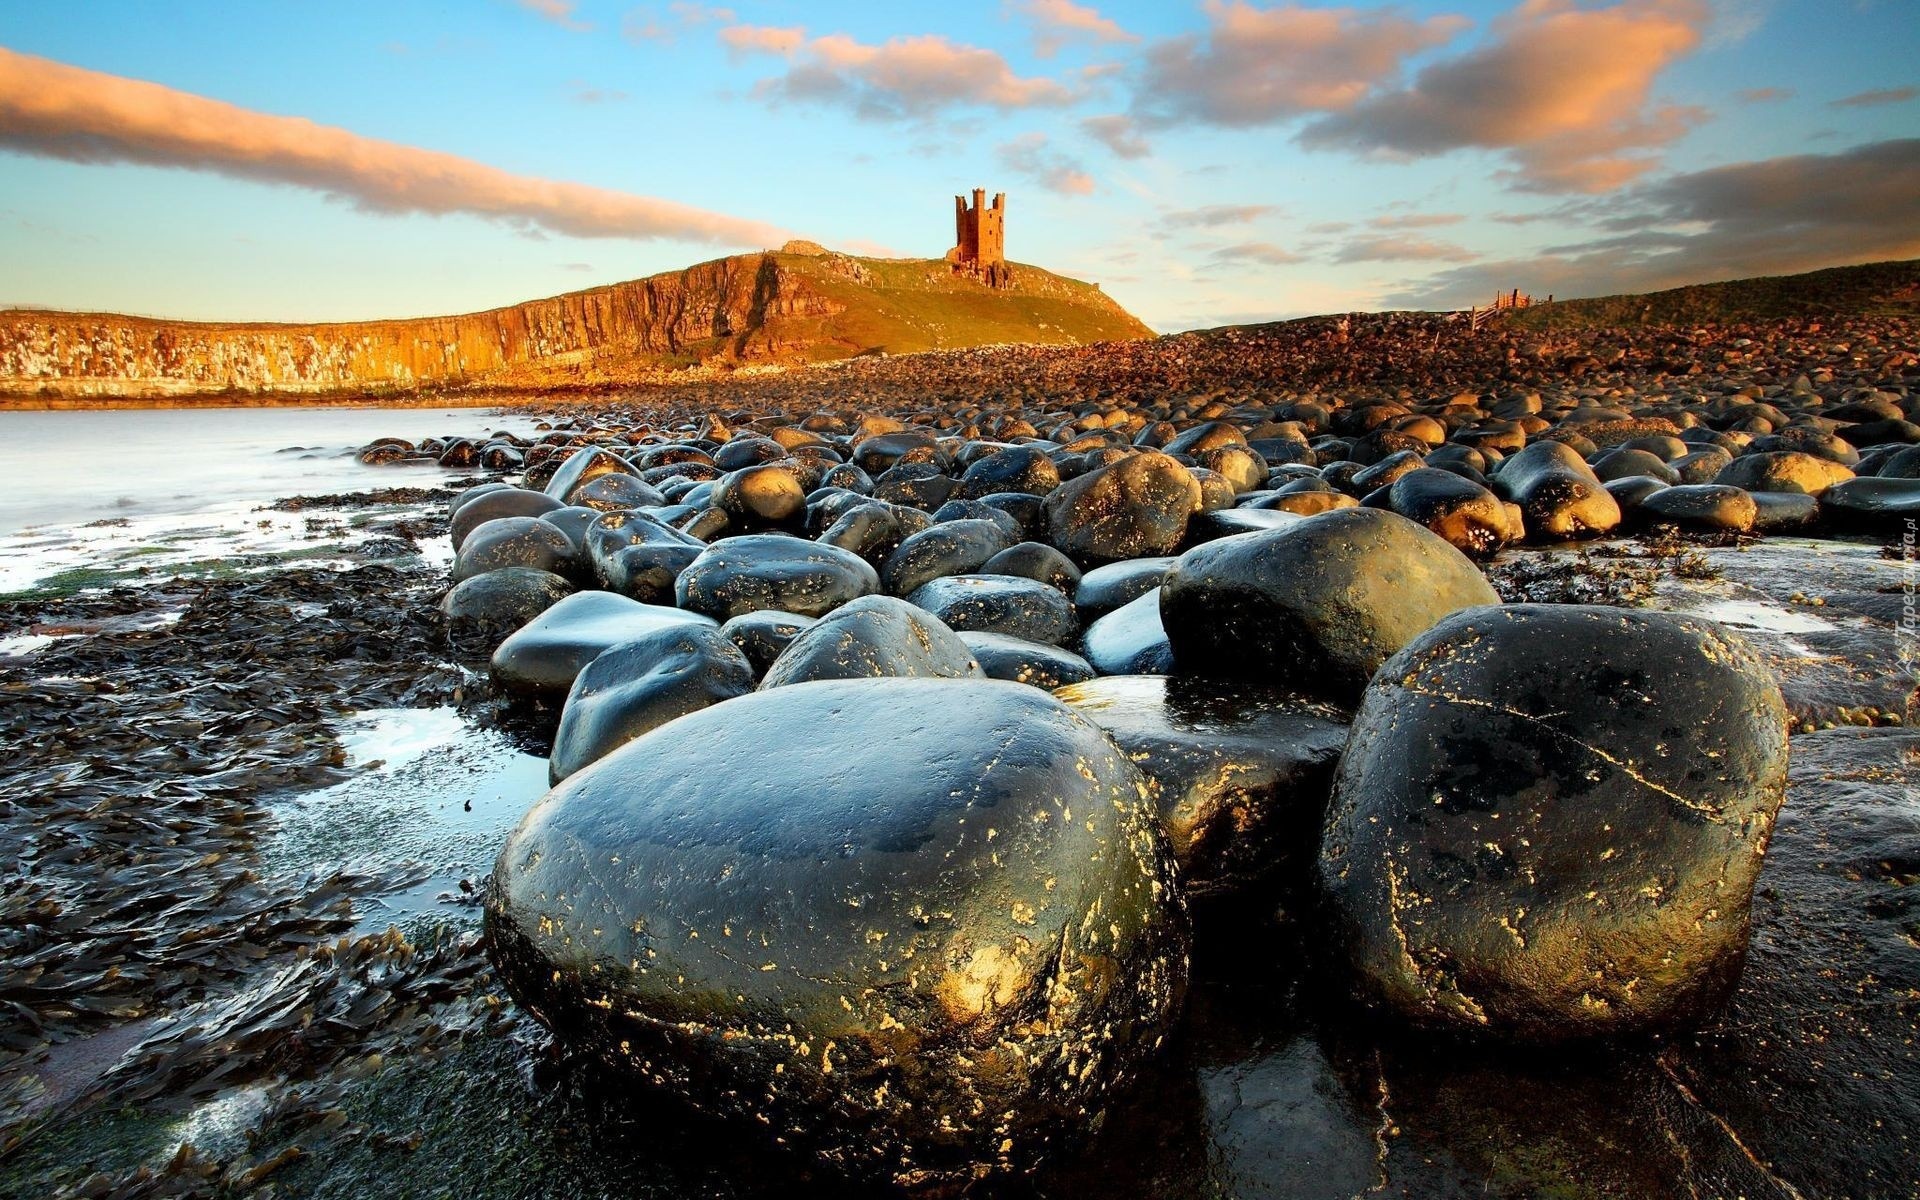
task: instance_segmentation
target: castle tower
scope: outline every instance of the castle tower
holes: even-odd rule
[[[1011,284],[1011,272],[1006,262],[1004,245],[1005,193],[996,194],[990,207],[986,203],[984,189],[975,188],[970,206],[964,196],[955,196],[956,244],[945,256],[956,273],[965,273],[996,288]]]

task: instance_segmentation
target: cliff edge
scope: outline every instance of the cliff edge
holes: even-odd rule
[[[857,258],[797,244],[787,250],[738,255],[646,278],[466,315],[314,325],[176,322],[119,315],[23,310],[0,312],[0,395],[156,399],[243,394],[403,393],[429,387],[531,388],[585,386],[669,379],[692,369],[798,365],[859,356],[1013,343],[1068,345],[1152,337],[1154,333],[1093,285],[1020,264],[1009,287],[991,288],[955,272],[943,261]]]

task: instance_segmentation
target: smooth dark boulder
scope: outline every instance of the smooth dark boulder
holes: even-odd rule
[[[818,681],[869,678],[979,678],[981,668],[959,636],[933,615],[897,597],[874,595],[855,600],[812,624],[793,638],[766,671],[760,687],[767,689]]]
[[[939,577],[976,572],[990,559],[1014,543],[1006,530],[994,521],[960,520],[933,525],[906,538],[882,565],[879,577],[889,595],[904,596]]]
[[[1524,527],[1518,508],[1494,495],[1490,490],[1452,472],[1434,468],[1423,468],[1401,475],[1388,486],[1367,496],[1366,506],[1386,509],[1420,524],[1469,556],[1480,558],[1490,557],[1506,544],[1524,539]]]
[[[1920,519],[1920,479],[1861,476],[1833,485],[1819,497],[1820,509],[1824,519],[1840,530],[1889,534],[1916,528],[1912,523]]]
[[[1164,453],[1143,450],[1113,464],[1065,482],[1047,498],[1046,511],[1050,542],[1078,563],[1091,564],[1166,554],[1178,547],[1185,536],[1188,519],[1201,505],[1200,485],[1188,469]]]
[[[501,643],[491,658],[491,674],[497,685],[510,694],[551,703],[562,702],[581,670],[611,647],[646,636],[663,628],[686,625],[713,626],[711,619],[675,608],[645,604],[604,591],[578,592],[556,603]]]
[[[1155,785],[1158,818],[1178,867],[1183,891],[1195,901],[1219,899],[1271,884],[1295,884],[1311,875],[1336,763],[1347,740],[1347,713],[1332,706],[1252,684],[1122,674],[1061,688],[1054,694],[1107,731]]]
[[[607,474],[630,474],[638,476],[639,471],[621,458],[609,451],[598,447],[584,447],[573,453],[555,469],[544,490],[563,504],[572,504],[575,491],[588,482]]]
[[[1498,601],[1483,574],[1460,551],[1422,526],[1383,509],[1355,508],[1302,520],[1289,528],[1222,539],[1187,552],[1177,563],[1158,594],[1162,618],[1179,673],[1256,681],[1352,704],[1380,663],[1453,610]]]
[[[563,507],[558,501],[542,492],[510,487],[491,488],[462,502],[456,502],[449,519],[449,533],[453,549],[458,551],[475,528],[488,521],[508,517],[538,517]]]
[[[1846,466],[1829,459],[1798,451],[1783,450],[1744,454],[1732,460],[1712,481],[1753,491],[1798,492],[1817,497],[1834,485],[1854,477],[1854,472]]]
[[[663,493],[637,476],[618,472],[610,472],[596,476],[575,488],[569,498],[569,504],[604,511],[622,511],[645,507],[656,507],[666,503]]]
[[[806,507],[806,492],[792,471],[779,464],[766,464],[738,469],[715,481],[710,503],[725,511],[744,528],[759,528],[794,523]]]
[[[982,574],[1012,575],[1039,580],[1056,588],[1069,598],[1074,595],[1083,577],[1081,570],[1060,551],[1043,543],[1029,541],[1016,544],[990,558],[979,568]]]
[[[959,637],[979,664],[984,675],[990,678],[1019,683],[1049,691],[1059,687],[1093,678],[1096,671],[1083,657],[1059,646],[989,632],[959,631]]]
[[[953,630],[996,633],[1055,645],[1067,643],[1078,633],[1079,624],[1073,605],[1059,589],[1040,581],[1017,576],[969,574],[937,578],[921,586],[905,598],[912,604],[932,614]]]
[[[450,638],[457,646],[483,649],[490,654],[500,641],[575,591],[570,581],[552,572],[528,567],[506,567],[465,579],[451,588],[438,604]]]
[[[830,683],[762,692],[670,722],[568,780],[534,806],[500,853],[486,895],[486,946],[511,994],[566,1042],[709,1113],[750,1128],[766,1124],[837,1172],[920,1189],[970,1186],[985,1176],[1023,1173],[1091,1122],[1164,1037],[1185,978],[1184,919],[1138,773],[1099,729],[1047,694],[1007,683],[889,679]]]
[[[636,738],[676,718],[751,692],[755,683],[754,669],[742,651],[718,628],[705,624],[667,625],[609,649],[592,660],[576,678],[566,698],[549,761],[549,780],[556,784]]]
[[[678,605],[721,621],[760,609],[772,609],[818,617],[858,597],[878,592],[879,578],[873,568],[851,551],[780,534],[753,534],[731,537],[708,547],[680,574],[675,585]]]
[[[1174,670],[1173,652],[1162,619],[1159,593],[1157,587],[1093,621],[1083,632],[1079,651],[1101,675],[1167,675]]]
[[[960,477],[958,492],[963,498],[976,499],[995,493],[1020,492],[1044,496],[1060,484],[1060,474],[1056,464],[1038,447],[1024,446],[1002,450],[972,463]]]
[[[1723,484],[1691,484],[1663,488],[1643,498],[1638,505],[1640,516],[1692,530],[1746,532],[1752,529],[1757,516],[1757,507],[1751,494],[1744,489]]]
[[[721,632],[739,648],[751,664],[756,678],[760,678],[797,635],[817,619],[777,610],[757,610],[730,619],[721,626]]]
[[[1612,530],[1622,520],[1619,505],[1577,453],[1558,441],[1534,442],[1504,461],[1492,479],[1496,493],[1520,505],[1527,534],[1539,540],[1562,540],[1598,535]]]
[[[1663,1029],[1704,1016],[1733,985],[1746,949],[1751,892],[1785,788],[1788,716],[1775,678],[1747,643],[1712,622],[1667,614],[1577,605],[1514,605],[1457,612],[1409,645],[1380,671],[1364,697],[1339,772],[1321,851],[1320,877],[1336,922],[1330,943],[1344,948],[1368,993],[1407,1019],[1537,1042]]]
[[[477,525],[466,536],[452,566],[452,577],[458,582],[507,567],[526,567],[571,577],[579,573],[582,566],[572,540],[559,528],[536,517],[512,516],[496,518]]]
[[[1091,621],[1114,611],[1146,593],[1156,591],[1177,560],[1173,555],[1130,560],[1095,568],[1085,573],[1073,594],[1075,605],[1083,620]]]

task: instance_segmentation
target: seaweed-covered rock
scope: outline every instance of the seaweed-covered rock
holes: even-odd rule
[[[1750,899],[1787,778],[1787,713],[1775,678],[1743,640],[1700,618],[1576,605],[1514,605],[1457,612],[1404,648],[1369,685],[1339,770],[1321,851],[1320,876],[1338,922],[1335,937],[1372,995],[1413,1021],[1543,1041],[1656,1029],[1699,1018],[1732,987],[1747,943]]]
[[[1163,1036],[1185,978],[1183,917],[1140,775],[1099,729],[1041,691],[1004,683],[888,679],[834,682],[757,693],[667,724],[571,778],[537,804],[502,849],[486,897],[487,946],[511,992],[563,1039],[720,1117],[767,1124],[838,1171],[904,1185],[956,1186],[992,1174],[1022,1172],[1091,1121]]]

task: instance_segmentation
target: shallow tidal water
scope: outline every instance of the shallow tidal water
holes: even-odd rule
[[[1911,1117],[1920,1116],[1920,883],[1899,847],[1920,846],[1920,812],[1893,761],[1851,748],[1845,729],[1816,733],[1794,744],[1803,765],[1757,902],[1754,956],[1725,1017],[1698,1034],[1587,1051],[1524,1052],[1439,1044],[1357,1012],[1345,1000],[1339,976],[1285,929],[1216,933],[1202,946],[1197,978],[1172,1049],[1078,1154],[1008,1193],[1063,1197],[1613,1197],[1907,1195],[1916,1178]],[[644,1196],[658,1200],[848,1194],[800,1165],[553,1053],[532,1021],[507,1015],[429,1045],[395,1044],[322,1071],[326,1088],[311,1133],[293,1125],[293,1144],[307,1148],[253,1183],[271,1182],[283,1195],[354,1198]],[[259,507],[290,495],[439,485],[459,472],[363,466],[349,452],[376,435],[417,438],[448,426],[470,431],[474,416],[420,410],[237,410],[151,428],[136,436],[145,458],[207,452],[201,466],[172,464],[98,508],[105,492],[88,493],[84,458],[39,468],[40,492],[0,498],[0,592],[24,592],[68,572],[100,572],[99,583],[161,583],[179,573],[219,579],[207,564],[251,564],[245,570],[352,562],[370,523],[418,516],[425,510],[398,505],[282,512]],[[353,936],[394,929],[414,944],[471,935],[479,926],[474,894],[507,832],[546,789],[546,760],[470,713],[440,701],[423,707],[367,707],[328,718],[344,780],[261,798],[268,817],[253,867],[271,880],[348,867],[373,881],[353,896]],[[1810,713],[1861,691],[1849,671],[1886,672],[1895,660],[1874,612],[1901,582],[1872,546],[1775,538],[1747,549],[1709,551],[1718,579],[1663,583],[1651,606],[1712,616],[1755,637]],[[186,1146],[247,1158],[275,1153],[282,1142],[250,1140],[284,1101],[258,1079],[202,1095],[122,1104],[111,1093],[57,1115],[0,1166],[0,1196],[55,1194],[91,1168],[119,1175],[160,1165]],[[80,420],[57,435],[77,455],[105,439],[119,456],[128,447],[110,422],[176,413],[0,414],[0,444],[14,415]],[[0,654],[27,661],[70,638],[109,636],[113,629],[20,634]],[[184,1020],[211,1020],[276,980],[272,964]],[[444,537],[396,560],[425,589],[445,566]],[[94,1042],[101,1076],[137,1040],[122,1026],[67,1045]],[[129,629],[159,629],[180,615],[172,600],[125,619]],[[253,1195],[245,1179],[160,1194]],[[52,527],[21,531],[19,512],[53,512]],[[67,575],[62,587],[88,588],[94,575]],[[315,417],[303,436],[279,421]],[[215,428],[262,419],[227,437]],[[1920,749],[1902,740],[1897,754],[1913,760]],[[177,1013],[137,1028],[143,1038]]]

